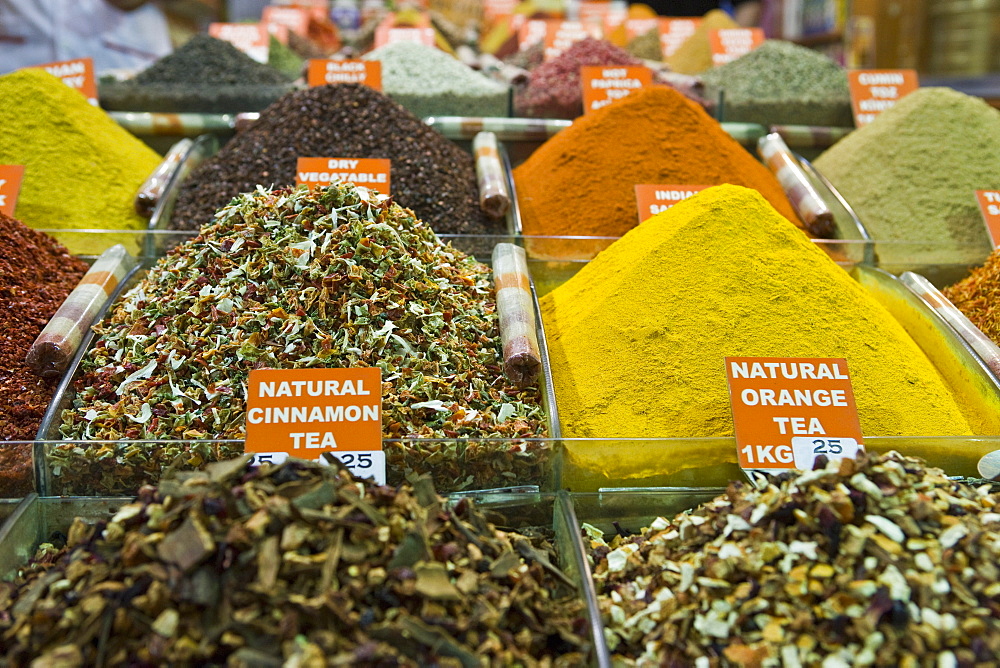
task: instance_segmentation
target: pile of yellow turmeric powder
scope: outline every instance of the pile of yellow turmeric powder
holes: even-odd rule
[[[599,255],[570,280],[541,299],[563,435],[571,437],[668,437],[727,436],[733,434],[724,362],[725,356],[822,357],[846,358],[851,373],[862,429],[866,435],[970,434],[969,423],[935,367],[890,313],[756,192],[736,185],[712,187],[639,225]]]

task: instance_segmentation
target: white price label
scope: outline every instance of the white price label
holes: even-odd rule
[[[346,451],[341,453],[331,452],[322,453],[315,461],[324,464],[330,464],[329,458],[336,458],[359,479],[372,478],[377,485],[386,485],[386,460],[384,451]],[[271,464],[277,465],[284,462],[288,457],[288,453],[278,452],[272,453],[253,453],[252,465]]]
[[[846,458],[856,459],[859,452],[863,450],[863,445],[859,445],[856,439],[852,438],[804,437],[793,437],[791,441],[793,452],[795,469],[804,470],[812,470],[817,457],[823,455],[832,461]]]

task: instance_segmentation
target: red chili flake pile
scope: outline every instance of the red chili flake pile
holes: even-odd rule
[[[994,251],[982,266],[973,270],[967,278],[943,290],[945,296],[991,340],[1000,345],[1000,281],[1000,253]]]
[[[0,214],[0,441],[21,441],[34,439],[58,379],[44,380],[33,374],[24,361],[26,353],[48,321],[87,270],[86,263],[71,256],[66,248],[44,233],[36,231],[7,216]],[[22,496],[33,489],[31,445],[10,445],[0,443],[0,497]]]

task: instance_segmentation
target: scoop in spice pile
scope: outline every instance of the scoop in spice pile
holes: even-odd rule
[[[428,226],[386,197],[346,183],[316,190],[259,190],[237,197],[198,237],[174,249],[119,301],[108,318],[96,328],[99,339],[83,359],[74,406],[63,413],[62,435],[71,439],[171,439],[244,438],[246,379],[255,368],[380,367],[383,379],[383,435],[388,438],[423,437],[513,439],[546,434],[538,389],[506,386],[491,271],[473,258],[442,243]],[[415,441],[385,444],[391,484],[398,484],[408,472],[432,469],[439,488],[492,487],[543,479],[549,450],[536,443],[445,441],[425,445]],[[222,446],[117,443],[103,448],[78,448],[78,444],[56,445],[49,455],[64,492],[98,489],[102,493],[122,493],[156,477],[160,468],[185,451],[189,465],[228,454]]]
[[[56,380],[38,378],[25,362],[25,356],[35,339],[86,271],[88,265],[70,255],[66,248],[44,233],[30,229],[16,220],[0,214],[0,497],[19,497],[31,491],[33,486],[33,468],[30,444],[10,445],[3,441],[29,441],[35,438],[43,416],[55,390]]]
[[[1000,654],[1000,512],[988,486],[977,489],[951,480],[940,470],[894,452],[820,464],[816,470],[787,475],[759,490],[734,482],[724,495],[670,521],[660,518],[640,534],[605,542],[598,531],[589,527],[599,599],[609,642],[620,665],[643,665],[926,666],[993,665]]]
[[[580,665],[589,651],[583,602],[570,580],[555,565],[555,556],[544,540],[537,545],[520,535],[497,530],[467,501],[447,510],[425,477],[398,489],[361,485],[343,471],[297,460],[248,472],[245,458],[211,465],[207,472],[181,474],[140,490],[137,500],[121,508],[111,520],[90,525],[77,518],[69,529],[65,548],[44,547],[16,581],[0,585],[0,659],[22,665],[135,665],[139,664],[292,666],[345,665]]]

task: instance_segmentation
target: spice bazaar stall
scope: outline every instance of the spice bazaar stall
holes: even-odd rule
[[[0,194],[17,204],[0,221],[0,663],[15,665],[412,665],[979,666],[1000,656],[1000,456],[1000,340],[992,310],[997,257],[991,254],[989,192],[1000,201],[1000,112],[951,89],[919,88],[855,129],[848,72],[821,54],[773,39],[712,66],[728,17],[715,13],[682,29],[649,16],[588,19],[519,7],[525,29],[451,5],[447,11],[383,13],[324,42],[306,29],[283,47],[329,46],[300,72],[350,72],[358,82],[291,81],[227,43],[203,35],[132,78],[101,82],[105,112],[49,74],[31,69],[0,76],[0,122],[19,129],[0,148]],[[115,121],[191,134],[161,159]],[[227,130],[211,138],[190,130],[214,124]]]

